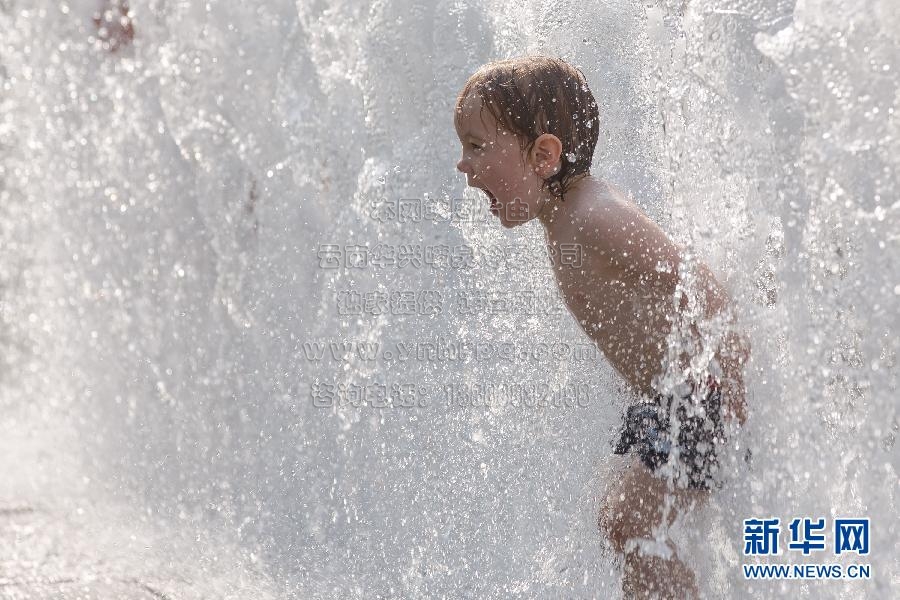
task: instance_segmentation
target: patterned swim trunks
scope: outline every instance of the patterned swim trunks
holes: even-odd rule
[[[624,427],[613,453],[623,455],[633,451],[654,474],[664,465],[669,464],[673,451],[678,459],[671,461],[676,481],[692,489],[708,490],[715,481],[714,477],[719,467],[716,446],[724,443],[725,439],[721,411],[721,392],[719,384],[710,376],[707,381],[707,392],[704,398],[698,398],[697,387],[692,381],[690,391],[674,403],[676,395],[658,395],[650,402],[643,402],[632,406],[626,411]]]

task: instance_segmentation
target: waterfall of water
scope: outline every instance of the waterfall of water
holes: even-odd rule
[[[452,124],[452,105],[466,77],[487,60],[535,51],[560,56],[583,69],[601,105],[602,126],[593,171],[623,188],[673,236],[712,266],[734,297],[755,352],[748,374],[751,418],[740,441],[753,449],[753,462],[701,511],[677,526],[709,596],[766,597],[783,593],[782,583],[746,582],[740,574],[742,519],[758,516],[869,516],[873,526],[872,582],[825,583],[814,592],[821,597],[889,597],[900,575],[896,540],[899,460],[896,362],[900,285],[897,216],[899,13],[892,0],[655,0],[651,2],[376,2],[139,2],[96,19],[97,6],[121,8],[114,0],[0,1],[0,349],[0,407],[23,423],[52,421],[69,432],[67,451],[92,484],[84,495],[115,499],[171,529],[220,535],[285,597],[456,597],[617,596],[617,566],[597,535],[594,517],[624,399],[619,379],[560,305],[537,226],[501,231],[455,169],[459,148]],[[514,408],[497,399],[541,390],[576,402]],[[532,293],[534,311],[513,311],[503,303]],[[494,398],[488,407],[463,402],[467,394]]]

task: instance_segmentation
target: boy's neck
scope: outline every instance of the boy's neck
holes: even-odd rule
[[[571,204],[584,190],[595,179],[588,173],[576,179],[565,193],[565,201],[548,194],[544,197],[542,207],[538,213],[537,217],[545,228],[547,234],[551,235],[554,226],[566,212],[565,208],[567,204]]]

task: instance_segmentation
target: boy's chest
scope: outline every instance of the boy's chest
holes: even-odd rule
[[[610,268],[604,268],[596,261],[584,256],[578,257],[578,260],[566,259],[565,254],[561,252],[551,257],[554,275],[561,297],[567,307],[576,317],[581,318],[611,310],[624,302],[623,298],[627,293],[627,287]]]
[[[614,269],[601,267],[586,261],[577,268],[569,265],[554,263],[554,273],[561,297],[569,311],[587,333],[595,338],[611,335],[624,328],[635,330],[665,318],[670,300],[658,289],[626,280]]]

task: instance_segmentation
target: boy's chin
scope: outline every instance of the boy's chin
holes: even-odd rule
[[[498,215],[498,220],[503,227],[507,229],[512,229],[523,225],[531,219],[521,220],[523,219],[509,220],[505,219]]]

